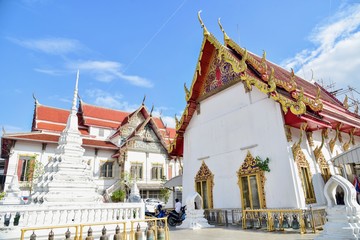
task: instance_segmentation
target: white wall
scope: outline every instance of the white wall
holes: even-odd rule
[[[200,115],[195,114],[186,130],[184,144],[184,163],[183,194],[184,198],[194,191],[194,178],[201,165],[201,158],[205,158],[205,162],[214,175],[213,203],[215,208],[241,208],[240,191],[237,181],[237,173],[249,150],[253,157],[259,156],[264,159],[269,156],[271,173],[265,173],[266,180],[265,185],[266,202],[268,208],[287,207],[299,207],[299,197],[296,193],[292,176],[293,169],[289,157],[292,149],[288,149],[280,105],[254,88],[250,93],[246,93],[241,82],[200,102]],[[250,146],[255,146],[249,149],[242,149]]]

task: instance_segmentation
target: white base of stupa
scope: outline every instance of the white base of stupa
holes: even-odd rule
[[[199,210],[195,210],[187,211],[186,214],[186,218],[179,227],[178,225],[177,228],[196,229],[208,228],[215,227],[207,223],[209,222],[204,217],[204,210],[200,209]]]

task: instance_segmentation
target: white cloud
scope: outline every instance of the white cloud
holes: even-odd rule
[[[63,71],[56,70],[52,69],[46,69],[34,68],[35,71],[41,73],[48,74],[46,75],[58,76],[62,75],[62,73]]]
[[[108,92],[104,91],[100,89],[88,89],[90,90],[86,90],[85,94],[91,98],[95,100],[93,100],[94,104],[108,108],[113,108],[129,112],[131,112],[135,110],[140,106],[136,105],[132,105],[130,104],[126,101],[122,101],[123,96],[120,94],[112,94]]]
[[[168,116],[162,116],[161,118],[164,123],[167,127],[174,128],[175,128],[175,121],[174,117]]]
[[[49,54],[58,55],[62,55],[77,52],[85,48],[82,45],[78,40],[62,38],[53,38],[35,39],[19,40],[21,39],[12,38],[8,37],[7,39],[14,43],[18,45],[29,49],[43,52]]]
[[[74,66],[83,71],[87,71],[94,75],[97,80],[104,82],[108,82],[112,81],[116,79],[122,79],[127,81],[131,84],[137,86],[149,88],[153,87],[153,84],[147,79],[139,76],[133,75],[126,75],[122,70],[122,66],[120,63],[112,61],[84,61],[80,62],[74,63],[69,63],[68,66],[70,68],[74,68]]]
[[[314,49],[305,49],[300,52],[293,58],[285,60],[282,64],[286,69],[294,68],[298,75],[310,80],[311,76],[311,69],[314,73],[314,80],[321,80],[335,82],[342,86],[352,84],[357,84],[359,88],[360,76],[357,71],[360,67],[360,17],[360,4],[354,4],[342,9],[331,19],[329,23],[316,27],[309,39],[314,43]]]
[[[171,128],[175,128],[175,118],[170,116],[165,116],[163,115],[163,111],[165,111],[169,109],[166,107],[158,107],[156,108],[155,108],[152,114],[153,116],[157,117],[161,117],[162,120],[166,126]]]
[[[6,133],[22,132],[26,132],[25,130],[19,127],[10,125],[3,125],[2,128]],[[2,133],[4,131],[1,131],[1,135]]]

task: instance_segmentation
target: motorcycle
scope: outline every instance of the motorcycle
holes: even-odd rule
[[[170,226],[177,226],[181,225],[184,220],[185,220],[186,214],[185,212],[186,206],[185,206],[181,207],[181,209],[179,215],[175,210],[170,212],[167,218],[167,221]]]
[[[158,218],[162,218],[166,216],[166,212],[162,209],[162,205],[160,204],[159,203],[156,209],[158,209],[154,212],[145,211],[147,212],[145,212],[145,216]]]

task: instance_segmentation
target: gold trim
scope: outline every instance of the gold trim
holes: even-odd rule
[[[291,148],[294,148],[299,147],[299,149],[302,141],[303,135],[303,134],[306,130],[307,126],[307,123],[305,122],[303,123],[302,123],[299,130],[300,130],[300,134],[298,142],[294,143],[293,147]]]
[[[248,151],[244,161],[237,172],[238,180],[238,184],[240,189],[242,206],[244,206],[243,197],[241,178],[242,177],[250,175],[256,175],[256,179],[257,181],[259,198],[260,204],[260,208],[266,208],[265,187],[265,176],[264,171],[261,170],[256,164],[255,158],[251,155],[250,151]]]
[[[299,144],[295,144],[292,148],[292,150],[295,162],[297,163],[298,173],[301,180],[305,198],[306,204],[315,203],[316,203],[316,200],[313,186],[312,181],[312,175],[311,173],[309,164]],[[308,187],[306,184],[306,180],[305,180],[303,175],[302,168],[306,168],[308,181],[309,180],[310,181]]]
[[[354,140],[354,136],[355,128],[354,128],[350,130],[349,135],[349,141],[344,143],[343,146],[343,150],[346,151],[349,149],[350,145],[353,141]]]
[[[196,184],[197,182],[206,181],[207,189],[207,195],[209,207],[211,210],[213,207],[213,193],[214,179],[214,175],[210,170],[204,161],[202,161],[202,164],[194,179],[195,181],[195,190],[197,190]]]
[[[285,132],[286,136],[288,142],[291,142],[292,141],[292,137],[291,128],[289,125],[284,125]]]
[[[321,152],[321,150],[325,142],[325,140],[328,136],[328,129],[326,128],[322,130],[322,135],[321,133],[322,138],[322,142],[321,142],[320,146],[317,146],[314,151],[315,158],[318,159],[319,155]]]
[[[340,129],[342,125],[342,123],[339,123],[336,128],[336,133],[334,138],[329,141],[330,151],[330,153],[332,153],[334,149],[335,144],[338,138],[339,138],[339,142],[341,137],[341,141],[342,143],[342,138],[340,133],[339,135],[340,131]],[[340,135],[340,139],[339,137]]]
[[[306,132],[307,139],[310,147],[314,147],[314,146],[313,135],[312,137],[313,133],[314,132]]]
[[[344,108],[347,109],[349,108],[348,100],[348,96],[346,95],[344,100],[343,103]]]

